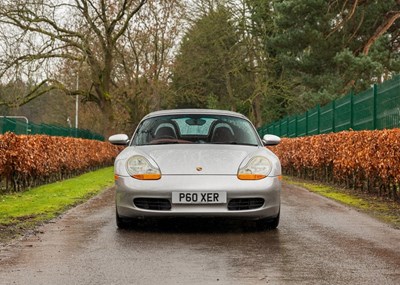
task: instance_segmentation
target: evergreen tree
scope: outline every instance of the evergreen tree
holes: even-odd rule
[[[292,103],[293,109],[301,108],[306,109],[318,103],[323,104],[352,90],[358,91],[363,90],[372,84],[381,80],[382,76],[389,76],[394,73],[399,72],[398,23],[394,22],[390,24],[394,11],[400,12],[398,1],[393,0],[385,1],[360,1],[290,0],[274,0],[274,22],[276,26],[276,33],[268,38],[267,49],[276,55],[282,71],[282,76],[292,79],[293,85],[292,91],[295,99]]]
[[[186,34],[182,42],[179,54],[177,55],[173,72],[173,81],[172,86],[175,91],[173,100],[170,104],[174,107],[188,107],[221,108],[235,110],[236,104],[235,91],[239,84],[237,75],[241,60],[238,45],[238,38],[234,26],[231,21],[231,15],[228,9],[219,5],[215,10],[213,9],[207,14],[196,21]]]

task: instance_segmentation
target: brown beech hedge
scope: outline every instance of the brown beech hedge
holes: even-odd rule
[[[0,179],[2,191],[19,191],[31,187],[68,178],[89,171],[103,167],[112,165],[115,158],[121,149],[108,143],[92,140],[42,135],[16,135],[12,133],[7,133],[0,136]]]
[[[362,190],[380,196],[384,196],[399,201],[400,173],[400,129],[392,129],[390,130],[362,131],[351,131],[296,138],[282,138],[282,143],[270,149],[281,159],[283,170],[286,174],[319,181],[333,183],[349,188]]]

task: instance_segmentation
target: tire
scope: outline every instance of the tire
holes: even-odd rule
[[[119,216],[117,210],[115,215],[116,219],[116,224],[119,229],[127,229],[129,224],[128,223],[127,221]]]
[[[268,230],[273,230],[277,228],[279,224],[280,218],[280,210],[278,214],[275,218],[266,218],[260,219],[256,221],[256,226],[257,230],[261,231]]]

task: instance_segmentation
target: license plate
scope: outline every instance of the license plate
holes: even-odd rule
[[[226,196],[227,198],[226,192],[172,192],[172,203],[177,204],[219,204],[226,203]]]

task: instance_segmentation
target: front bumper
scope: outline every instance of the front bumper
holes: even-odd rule
[[[159,180],[149,181],[143,181],[128,177],[119,177],[116,181],[116,207],[118,215],[123,218],[164,217],[226,217],[255,219],[275,217],[279,214],[280,206],[280,201],[281,183],[278,177],[269,177],[259,180],[252,181],[244,180],[239,180],[236,176],[218,175],[165,175]],[[221,204],[172,204],[172,192],[227,192],[227,203]],[[171,205],[170,209],[166,210],[143,209],[136,206],[133,201],[138,198],[161,199],[168,200]],[[255,209],[246,209],[236,210],[228,209],[228,204],[233,199],[263,199],[265,202]]]

